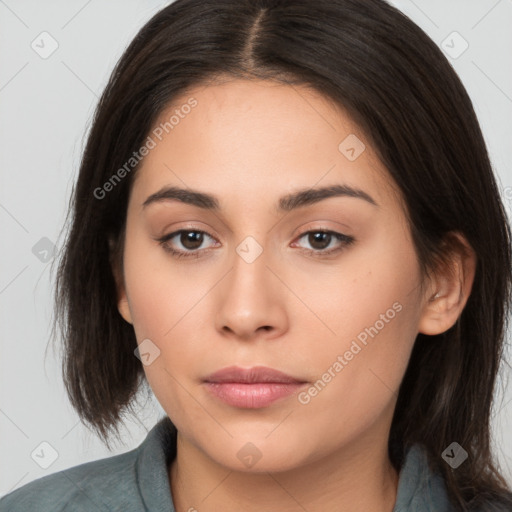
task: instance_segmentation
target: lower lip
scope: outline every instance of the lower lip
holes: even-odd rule
[[[253,409],[265,407],[280,399],[296,393],[299,389],[305,385],[304,383],[248,383],[226,382],[219,383],[207,382],[205,384],[209,392],[229,405],[242,408],[248,408]]]

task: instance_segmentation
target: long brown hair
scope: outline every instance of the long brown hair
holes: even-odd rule
[[[422,30],[399,11],[381,0],[178,0],[161,10],[141,29],[116,66],[98,104],[87,141],[71,203],[71,224],[57,274],[56,310],[64,345],[63,375],[70,400],[84,422],[93,427],[106,443],[145,380],[141,362],[133,354],[137,345],[133,328],[118,314],[115,283],[111,264],[121,263],[128,197],[138,165],[112,186],[102,198],[97,192],[143,143],[158,116],[175,97],[200,84],[209,84],[223,76],[274,80],[285,84],[306,84],[344,108],[360,126],[401,192],[419,261],[425,275],[442,263],[452,247],[451,232],[463,233],[477,255],[477,268],[471,295],[455,326],[439,336],[418,335],[399,393],[389,440],[390,459],[398,469],[408,446],[420,442],[428,451],[431,466],[443,474],[450,498],[457,510],[471,510],[500,503],[512,509],[512,495],[498,469],[490,448],[490,414],[502,353],[510,303],[512,275],[510,228],[475,112],[466,90],[442,52]],[[469,460],[453,471],[441,458],[441,453],[455,440],[469,453]]]

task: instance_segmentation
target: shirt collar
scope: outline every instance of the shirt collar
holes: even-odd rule
[[[418,444],[414,444],[408,450],[403,464],[399,474],[399,478],[396,503],[393,512],[448,512],[452,509],[448,499],[444,480],[440,474],[431,470],[429,466],[428,456],[425,448]]]
[[[148,511],[154,512],[164,510],[175,512],[169,482],[168,469],[170,462],[176,457],[176,446],[177,432],[169,417],[165,416],[150,430],[146,438],[139,447],[136,463],[136,479],[141,497]],[[399,477],[396,503],[392,512],[442,512],[449,511],[450,507],[443,478],[439,474],[432,471],[429,466],[427,453],[421,445],[416,444],[409,447],[399,473]]]
[[[171,512],[175,512],[170,489],[168,470],[169,464],[176,456],[176,436],[177,432],[169,417],[165,416],[150,430],[146,438],[139,447],[137,459],[135,464],[136,478],[140,494],[147,511],[154,512],[165,510]]]

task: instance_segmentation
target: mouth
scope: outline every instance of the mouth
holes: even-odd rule
[[[253,409],[266,407],[278,400],[292,395],[309,383],[305,380],[293,377],[282,372],[271,368],[260,366],[246,369],[233,366],[219,370],[203,380],[206,388],[213,396],[227,404],[235,407]]]

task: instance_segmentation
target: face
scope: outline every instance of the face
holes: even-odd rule
[[[129,200],[124,251],[124,283],[120,289],[119,311],[133,327],[145,361],[144,372],[157,398],[184,439],[212,461],[232,469],[251,471],[275,471],[295,468],[335,453],[355,454],[362,444],[386,443],[398,390],[418,331],[424,299],[420,292],[421,274],[403,209],[386,170],[379,162],[361,131],[342,110],[308,88],[266,82],[234,81],[197,88],[177,100],[162,115],[151,134],[150,149],[136,177]],[[217,371],[234,366],[242,370],[261,366],[285,373],[290,379],[285,383],[274,374],[253,372],[251,384],[238,374],[224,375],[224,380],[211,377]],[[168,186],[215,196],[218,208],[210,198],[197,204],[164,191]],[[312,191],[331,187],[329,197]],[[162,129],[177,109],[176,117]]]

